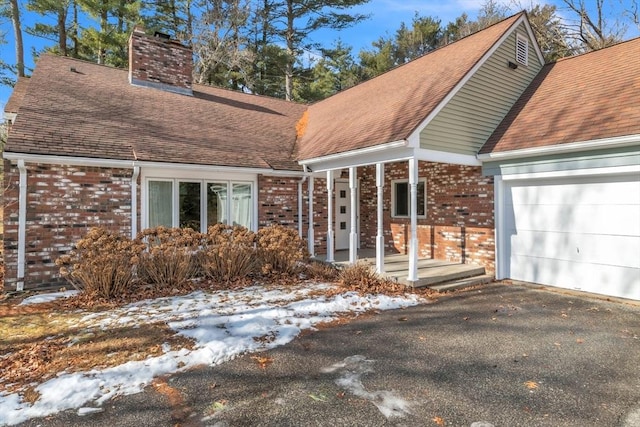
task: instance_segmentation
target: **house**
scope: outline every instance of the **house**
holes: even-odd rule
[[[350,262],[356,261],[359,249],[375,248],[377,271],[384,271],[384,254],[393,251],[408,254],[407,282],[416,282],[419,257],[479,265],[498,278],[508,278],[640,299],[640,122],[638,66],[640,39],[545,66],[525,13],[521,13],[314,105],[304,105],[192,84],[190,50],[174,42],[135,31],[130,40],[130,72],[45,54],[28,80],[21,80],[7,108],[12,128],[5,151],[5,241],[6,285],[21,289],[59,281],[54,261],[95,224],[133,235],[140,229],[157,225],[187,226],[204,231],[209,223],[226,222],[256,228],[276,222],[297,228],[308,239],[310,252],[333,260],[336,251],[348,250]]]

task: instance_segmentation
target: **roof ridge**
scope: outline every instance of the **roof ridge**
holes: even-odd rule
[[[590,54],[594,54],[616,48],[618,48],[622,45],[634,42],[640,41],[640,36],[625,40],[623,40],[612,45],[602,48],[594,50],[583,52],[578,54],[557,59],[557,60],[550,62],[544,65],[550,65],[562,62],[565,62],[574,59],[581,58]]]

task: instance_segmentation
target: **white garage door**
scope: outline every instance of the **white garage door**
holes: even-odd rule
[[[547,180],[505,181],[503,213],[503,235],[500,239],[505,247],[501,257],[504,263],[502,274],[513,279],[609,295],[640,300],[640,174],[631,175],[564,178],[555,178]]]

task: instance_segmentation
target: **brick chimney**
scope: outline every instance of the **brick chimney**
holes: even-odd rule
[[[149,87],[186,95],[192,95],[192,71],[193,67],[192,50],[165,35],[157,33],[153,36],[148,36],[141,27],[135,27],[129,41],[129,82],[133,85]]]

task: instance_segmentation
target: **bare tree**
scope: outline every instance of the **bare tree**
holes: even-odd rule
[[[253,53],[248,47],[248,41],[246,36],[243,32],[250,14],[249,3],[245,0],[207,0],[201,15],[194,23],[193,50],[195,55],[194,80],[202,84],[211,84],[236,89],[245,89],[245,86],[250,85],[253,67]]]
[[[591,14],[587,8],[585,0],[562,0],[568,9],[577,15],[577,22],[570,26],[569,36],[582,44],[584,50],[589,51],[601,49],[612,45],[622,41],[627,28],[621,20],[616,19],[612,22],[608,19],[605,9],[606,0],[598,0],[588,2],[593,6]]]

